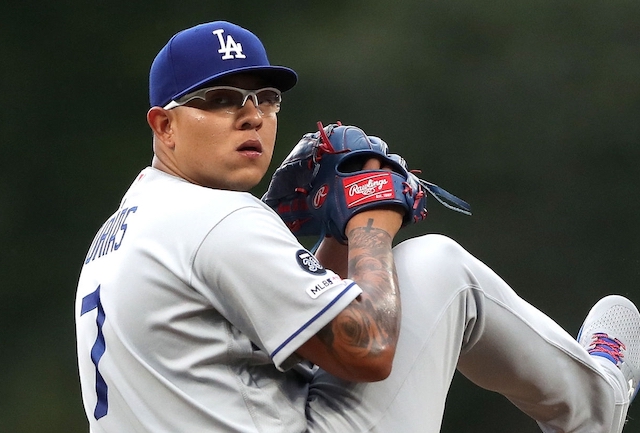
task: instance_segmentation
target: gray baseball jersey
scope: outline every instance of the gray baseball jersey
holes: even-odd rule
[[[83,399],[92,432],[288,432],[305,431],[307,423],[304,412],[308,386],[294,351],[324,326],[362,292],[357,285],[323,268],[296,239],[273,211],[249,193],[216,190],[198,186],[149,167],[141,172],[124,197],[118,210],[104,223],[91,244],[80,275],[75,308],[79,365]]]

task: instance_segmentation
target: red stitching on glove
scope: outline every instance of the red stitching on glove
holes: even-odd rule
[[[424,191],[420,190],[421,191],[418,191],[414,197],[414,202],[413,207],[414,211],[419,205],[419,201],[423,198],[425,194]]]
[[[402,183],[405,187],[402,192],[404,193],[402,194],[408,194],[411,196],[413,196],[413,190],[411,186],[406,182],[402,182]]]
[[[323,154],[327,153],[330,154],[336,154],[345,153],[350,151],[350,149],[345,149],[338,152],[333,147],[320,120],[319,122],[318,120],[317,125],[319,129],[320,137],[320,144],[317,149],[316,160],[318,163],[321,159]],[[338,123],[339,127],[341,124],[339,121]]]
[[[299,230],[305,223],[311,220],[310,216],[309,218],[301,219],[288,222],[285,223],[290,230],[290,231],[295,232]]]

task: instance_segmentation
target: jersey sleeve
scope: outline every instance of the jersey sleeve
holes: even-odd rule
[[[217,224],[208,234],[198,250],[193,263],[193,286],[211,301],[214,307],[233,325],[269,354],[277,368],[284,370],[299,361],[293,352],[333,319],[362,292],[352,280],[344,280],[330,270],[323,268],[313,255],[302,246],[272,210],[258,204],[235,210]]]

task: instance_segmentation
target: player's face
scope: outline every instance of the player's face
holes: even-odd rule
[[[252,98],[248,98],[244,106],[240,108],[233,114],[207,109],[202,100],[195,100],[185,105],[167,111],[170,115],[175,146],[173,153],[174,163],[180,176],[194,183],[214,188],[245,191],[257,185],[265,174],[272,158],[275,142],[277,123],[276,113],[262,114],[256,109]],[[230,76],[211,85],[224,85],[253,90],[265,87],[265,83],[255,76],[249,75]]]

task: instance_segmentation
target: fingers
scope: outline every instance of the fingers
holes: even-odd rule
[[[378,158],[372,157],[365,162],[362,168],[362,170],[380,170],[380,169],[384,170],[393,171],[392,166],[385,164],[384,166],[382,163]]]
[[[364,170],[376,170],[381,169],[381,161],[376,158],[369,158],[364,164],[362,168]]]
[[[355,158],[348,159],[347,161],[340,164],[339,168],[340,172],[349,173],[365,170],[381,170],[394,171],[394,166],[388,163],[384,158],[375,156],[366,156],[362,155]]]

